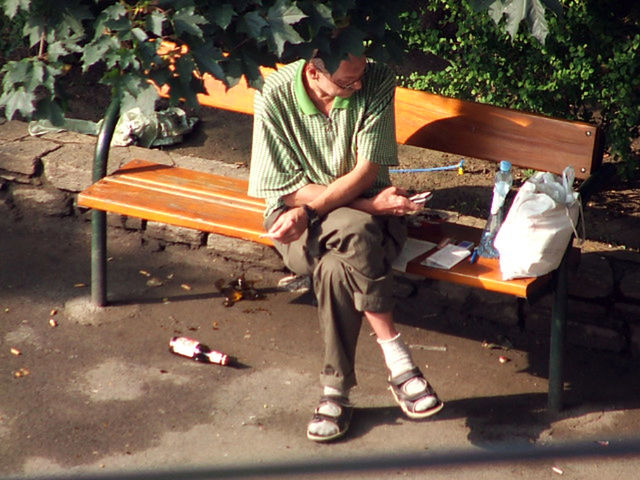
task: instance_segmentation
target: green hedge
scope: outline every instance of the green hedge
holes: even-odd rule
[[[448,61],[447,67],[439,71],[415,73],[401,79],[405,86],[471,100],[564,118],[598,123],[605,131],[607,149],[614,161],[620,162],[621,171],[627,178],[637,174],[638,160],[632,151],[632,141],[640,135],[640,5],[636,1],[564,0],[564,16],[549,16],[549,34],[543,46],[526,32],[518,34],[514,41],[486,15],[475,14],[464,0],[432,0],[421,9],[407,13],[403,19],[405,36],[411,48],[436,55]]]

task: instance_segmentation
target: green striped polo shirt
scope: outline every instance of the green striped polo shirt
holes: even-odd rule
[[[388,166],[398,165],[394,110],[395,77],[392,71],[382,64],[368,63],[361,89],[348,98],[336,97],[329,116],[319,111],[308,96],[302,78],[305,61],[301,60],[282,67],[268,77],[261,92],[255,92],[253,138],[248,195],[267,199],[266,216],[283,204],[282,197],[310,184],[327,185],[355,168],[357,155],[381,165],[377,179],[364,196],[371,197],[390,184]]]

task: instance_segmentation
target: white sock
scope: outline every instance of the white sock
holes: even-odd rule
[[[323,389],[323,395],[328,396],[343,396],[348,398],[348,392],[345,392],[344,390],[328,386],[324,386]]]
[[[395,337],[385,340],[377,340],[382,350],[387,368],[390,370],[390,374],[392,378],[400,375],[413,369],[415,365],[412,359],[410,351],[398,333]],[[402,386],[402,390],[409,395],[413,395],[425,390],[427,385],[426,380],[420,377],[416,377],[408,381]],[[427,410],[434,407],[439,402],[435,396],[432,395],[424,397],[415,403],[415,410],[419,412]]]
[[[330,436],[336,434],[338,430],[337,426],[333,423],[325,420],[311,422],[308,426],[308,432],[314,435],[321,436]],[[341,414],[339,407],[331,403],[324,403],[318,407],[318,413],[333,417],[337,417]],[[323,391],[323,395],[328,396],[342,396],[348,398],[349,391],[343,390],[328,386],[324,386]]]
[[[414,368],[415,366],[408,348],[401,338],[401,334],[399,332],[395,337],[385,340],[377,339],[377,342],[380,346],[382,350],[387,368],[390,370],[391,377],[396,377]]]

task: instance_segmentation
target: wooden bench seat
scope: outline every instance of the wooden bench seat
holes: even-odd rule
[[[109,176],[94,184],[78,195],[77,202],[79,206],[117,213],[188,228],[250,240],[272,246],[272,240],[258,236],[265,231],[262,226],[265,205],[263,200],[247,196],[247,181],[245,180],[152,163],[142,160],[133,160]]]
[[[563,120],[398,88],[396,92],[395,103],[398,142],[453,154],[497,162],[507,160],[516,166],[560,174],[568,164],[574,167],[577,178],[583,180],[580,188],[583,204],[600,182],[603,140],[600,130],[594,125]],[[104,213],[112,212],[244,239],[271,245],[269,238],[261,238],[264,201],[247,196],[247,181],[136,160],[100,180],[78,195],[78,205],[94,209],[94,240],[92,244],[92,296],[98,305],[106,299],[106,242]],[[567,260],[573,247],[569,246],[560,267],[553,273],[543,277],[502,281],[498,260],[481,258],[473,264],[465,260],[449,270],[431,268],[421,264],[425,254],[408,262],[407,273],[506,294],[532,301],[549,287],[553,293],[549,365],[549,408],[555,412],[561,408],[563,387],[564,338],[567,320],[568,298]],[[248,114],[253,114],[253,90],[242,84],[227,91],[222,83],[208,78],[206,82],[207,93],[199,96],[201,104]],[[478,242],[482,230],[445,221],[410,229],[410,236],[437,243],[445,237]]]
[[[96,209],[197,230],[249,240],[272,246],[270,238],[259,236],[264,233],[263,224],[264,200],[246,195],[248,184],[245,180],[152,163],[138,159],[130,162],[120,169],[80,193],[77,200],[79,206]],[[420,264],[431,252],[426,252],[408,263],[407,272],[425,277],[484,289],[527,299],[544,288],[549,283],[550,277],[529,278],[506,281],[501,278],[499,263],[496,259],[479,258],[474,265],[465,260],[449,270],[428,267]],[[409,229],[411,237],[438,243],[445,238],[478,242],[482,229],[449,222],[427,224]]]

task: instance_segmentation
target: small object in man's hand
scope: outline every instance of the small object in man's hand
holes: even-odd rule
[[[433,194],[432,192],[428,191],[420,193],[419,193],[410,197],[409,196],[409,200],[415,203],[422,204],[426,203],[427,202],[432,198]]]

